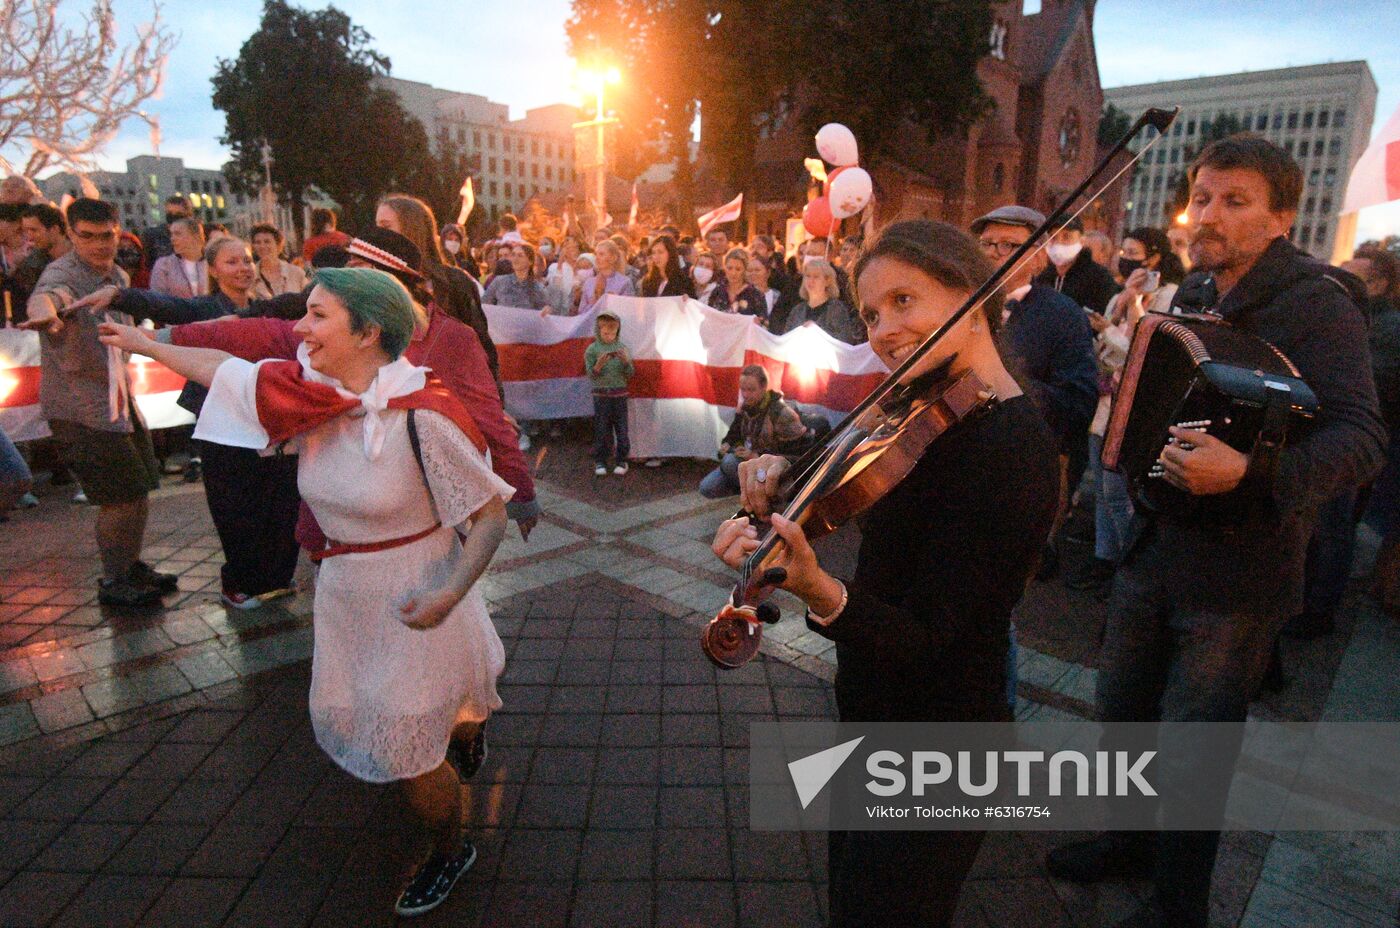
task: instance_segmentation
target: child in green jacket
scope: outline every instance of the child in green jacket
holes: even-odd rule
[[[595,475],[606,475],[609,457],[615,452],[613,474],[620,475],[627,474],[629,451],[627,400],[628,396],[628,383],[634,372],[634,366],[627,348],[620,339],[621,321],[615,313],[605,310],[598,314],[595,324],[596,339],[585,351],[585,371],[591,379],[594,409],[594,445]]]

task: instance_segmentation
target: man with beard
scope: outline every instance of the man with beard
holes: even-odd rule
[[[1323,504],[1374,476],[1382,465],[1385,439],[1369,362],[1360,282],[1296,249],[1288,240],[1302,188],[1302,173],[1290,155],[1261,137],[1242,135],[1209,144],[1188,170],[1191,189],[1188,210],[1193,273],[1178,290],[1173,309],[1211,313],[1275,346],[1293,361],[1321,404],[1311,432],[1278,451],[1246,454],[1205,433],[1172,428],[1172,435],[1188,444],[1169,446],[1161,453],[1167,481],[1197,496],[1236,492],[1254,503],[1249,521],[1228,526],[1163,515],[1143,522],[1115,579],[1099,666],[1096,710],[1104,722],[1243,722],[1282,624],[1302,608],[1305,549]],[[1053,877],[1081,882],[1151,876],[1156,898],[1122,925],[1206,928],[1210,882],[1219,842],[1219,831],[1162,831],[1156,834],[1118,830],[1052,851],[1046,861]],[[1222,817],[1243,725],[1233,725],[1229,736],[1190,742],[1161,735],[1159,808],[1163,821]],[[1105,736],[1101,749],[1111,748],[1122,736]],[[1131,825],[1150,828],[1154,822],[1138,818]]]

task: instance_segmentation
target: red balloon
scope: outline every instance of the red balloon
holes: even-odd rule
[[[802,219],[804,227],[810,236],[817,238],[825,238],[829,236],[833,228],[834,220],[831,213],[829,201],[826,196],[821,196],[808,202],[803,211]]]
[[[827,173],[826,179],[823,183],[823,197],[829,197],[831,185],[837,176],[848,169],[849,166],[835,168]]]

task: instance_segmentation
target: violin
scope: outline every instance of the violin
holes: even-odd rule
[[[908,475],[930,446],[952,428],[989,411],[999,399],[972,371],[948,377],[949,361],[929,373],[911,377],[911,370],[970,312],[982,306],[1050,231],[1082,212],[1101,190],[1071,215],[1070,208],[1108,168],[1139,132],[1150,125],[1159,132],[1103,186],[1111,185],[1161,138],[1179,113],[1178,109],[1148,109],[1043,223],[972,294],[817,445],[795,462],[780,478],[778,499],[786,501],[781,514],[802,526],[809,539],[822,537],[870,508]],[[786,570],[773,566],[783,541],[770,527],[741,567],[731,597],[702,633],[701,645],[708,658],[721,668],[734,669],[750,661],[760,649],[763,625],[778,622],[782,613],[768,598],[786,579]],[[758,520],[742,510],[737,516]]]

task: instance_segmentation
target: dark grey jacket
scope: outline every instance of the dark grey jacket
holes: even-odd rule
[[[1301,612],[1305,553],[1320,507],[1344,489],[1371,481],[1384,464],[1386,433],[1379,412],[1368,347],[1367,330],[1360,306],[1365,291],[1353,276],[1304,254],[1282,237],[1274,241],[1249,272],[1222,298],[1216,298],[1213,279],[1200,273],[1187,278],[1174,300],[1173,309],[1217,312],[1229,322],[1273,344],[1294,363],[1319,400],[1320,410],[1314,427],[1306,437],[1281,451],[1273,474],[1258,489],[1272,500],[1273,514],[1265,523],[1235,528],[1204,528],[1163,519],[1147,531],[1132,557],[1143,560],[1160,581],[1175,589],[1178,604],[1210,611],[1276,616]]]

